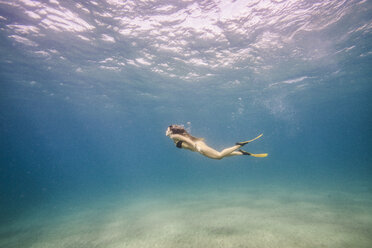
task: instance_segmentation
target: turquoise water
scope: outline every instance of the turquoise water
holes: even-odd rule
[[[372,147],[372,49],[372,5],[370,1],[154,1],[32,1],[28,0],[0,1],[0,247],[291,247],[370,247],[372,243],[372,160],[369,153]],[[268,158],[241,156],[212,160],[195,153],[177,148],[164,132],[170,124],[183,124],[195,137],[203,137],[210,146],[220,150],[263,133],[262,137],[243,148],[253,153],[269,153]]]

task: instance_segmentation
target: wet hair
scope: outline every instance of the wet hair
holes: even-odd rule
[[[185,136],[189,138],[194,141],[203,140],[203,138],[198,138],[193,136],[188,133],[184,127],[185,126],[179,125],[173,124],[175,125],[170,125],[169,128],[172,133],[173,134],[177,134]]]
[[[174,134],[182,134],[180,135],[188,134],[188,133],[183,126],[179,125],[170,125],[169,127],[171,132]]]

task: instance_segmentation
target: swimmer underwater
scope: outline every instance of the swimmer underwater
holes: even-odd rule
[[[268,155],[267,153],[257,154],[250,153],[245,151],[240,148],[249,143],[261,137],[264,134],[261,134],[255,138],[247,141],[241,142],[236,143],[235,146],[230,147],[225,149],[220,152],[210,147],[205,143],[203,138],[198,138],[191,135],[187,132],[183,126],[179,125],[170,125],[166,131],[166,135],[172,139],[176,145],[176,147],[190,150],[194,152],[198,152],[203,155],[209,158],[213,159],[217,159],[219,160],[225,157],[245,155],[256,157],[267,157]]]

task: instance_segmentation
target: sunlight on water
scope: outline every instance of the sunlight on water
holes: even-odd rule
[[[200,81],[220,75],[221,70],[246,70],[249,74],[264,75],[291,66],[296,66],[298,71],[294,77],[309,77],[307,69],[295,65],[303,60],[314,69],[331,61],[337,62],[338,58],[361,48],[344,46],[354,35],[362,35],[370,32],[371,25],[356,21],[350,22],[340,31],[336,25],[357,10],[362,16],[368,13],[369,4],[364,1],[247,1],[206,1],[202,2],[186,1],[182,2],[146,1],[87,1],[71,3],[60,1],[41,2],[40,1],[1,1],[1,5],[8,11],[1,14],[3,31],[9,39],[23,46],[27,54],[41,62],[51,64],[51,70],[58,70],[58,64],[69,64],[70,70],[85,75],[95,69],[112,72],[128,72],[128,70],[142,68],[156,75],[189,81]],[[288,82],[290,75],[274,75],[273,80]],[[26,16],[19,20],[12,17],[11,13]],[[72,51],[66,47],[66,43],[73,44]],[[358,50],[360,56],[368,51]],[[79,51],[73,48],[83,48]]]

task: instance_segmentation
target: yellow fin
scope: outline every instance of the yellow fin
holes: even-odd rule
[[[250,155],[254,157],[260,157],[261,158],[269,156],[268,155],[267,153],[257,154],[253,154],[252,152]]]
[[[239,144],[244,145],[253,141],[263,136],[263,134],[261,134],[256,137],[250,140],[242,142],[238,142],[237,144]]]
[[[252,139],[246,142],[251,142],[263,136],[263,133],[259,135],[253,139]]]

